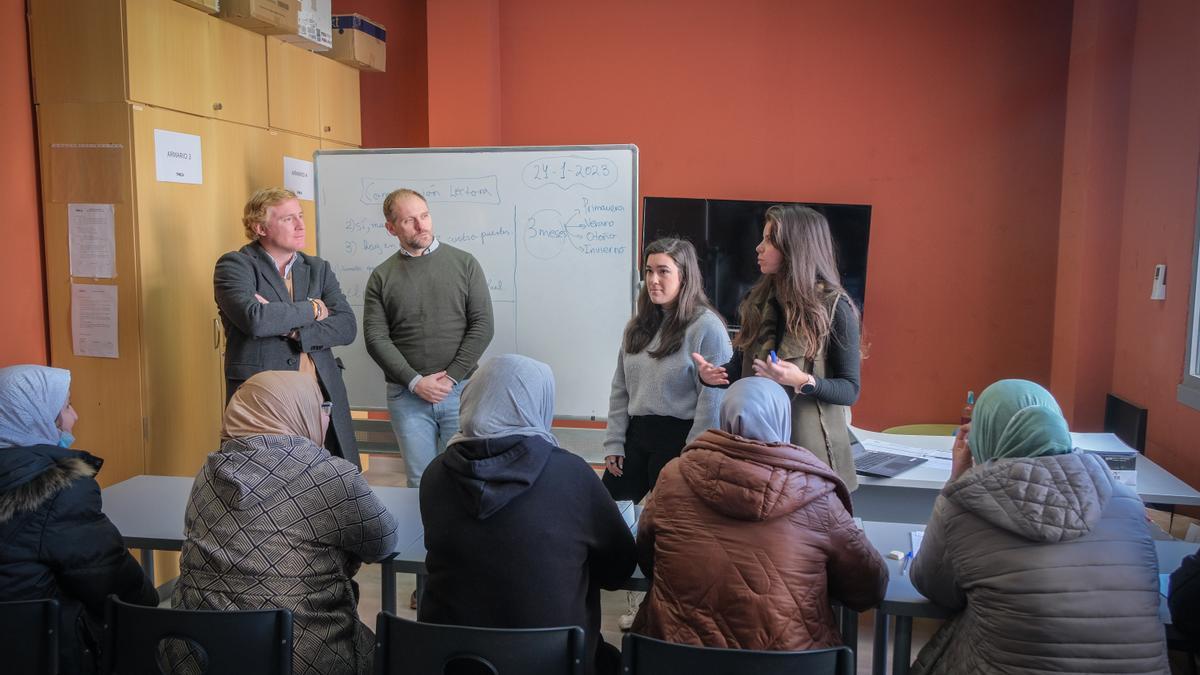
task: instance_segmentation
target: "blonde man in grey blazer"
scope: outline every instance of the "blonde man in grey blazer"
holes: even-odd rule
[[[323,259],[303,253],[307,232],[300,203],[292,191],[282,188],[264,188],[254,193],[244,207],[243,226],[251,243],[218,259],[214,274],[214,291],[227,342],[224,367],[227,386],[227,401],[244,381],[259,372],[273,370],[298,371],[313,375],[331,406],[331,423],[323,445],[331,454],[360,465],[340,360],[335,358],[331,348],[351,344],[357,335],[357,322],[330,265]]]

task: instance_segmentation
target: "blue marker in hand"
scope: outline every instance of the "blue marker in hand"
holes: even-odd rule
[[[775,351],[771,350],[769,355],[772,362],[773,363],[777,363],[780,361],[779,360]]]

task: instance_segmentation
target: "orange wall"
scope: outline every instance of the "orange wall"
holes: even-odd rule
[[[438,0],[428,3],[427,22],[429,77],[429,141],[431,146],[493,146],[502,145],[500,107],[502,98],[500,65],[503,60],[500,45],[500,0]]]
[[[499,7],[501,138],[503,145],[634,143],[640,147],[642,195],[864,203],[874,205],[865,319],[871,357],[863,363],[863,397],[855,410],[856,422],[873,429],[907,422],[956,420],[965,393],[1006,375],[1049,381],[1065,104],[1072,11],[1070,2],[963,2],[947,0],[900,3],[822,1],[784,4],[775,0],[571,3],[554,0],[504,0]],[[430,22],[430,73],[436,72],[433,46],[456,36],[437,36]]]
[[[1157,0],[1139,4],[1134,42],[1126,172],[1116,301],[1115,352],[1112,369],[1113,392],[1149,409],[1147,455],[1194,486],[1200,486],[1200,454],[1195,451],[1200,434],[1200,412],[1177,402],[1176,389],[1185,367],[1184,355],[1195,230],[1197,183],[1200,167],[1200,6],[1192,0]],[[1168,291],[1166,301],[1149,301],[1154,264],[1168,265]]]
[[[1137,11],[1137,3],[1077,3],[1072,34],[1064,158],[1051,379],[1051,389],[1075,430],[1101,430],[1106,392],[1111,391],[1115,333],[1117,274],[1122,223],[1132,54]]]
[[[387,31],[386,54],[386,73],[361,72],[360,95],[362,123],[362,145],[367,148],[406,147],[426,147],[429,143],[429,109],[426,52],[426,4],[424,0],[333,0],[332,11],[336,14],[358,13],[382,24]]]
[[[0,127],[6,130],[4,161],[0,162],[0,200],[5,212],[0,222],[3,244],[0,248],[0,287],[5,289],[4,336],[0,343],[0,366],[22,363],[46,363],[48,355],[40,221],[38,202],[35,134],[31,90],[24,2],[1,2],[0,7],[0,100]]]

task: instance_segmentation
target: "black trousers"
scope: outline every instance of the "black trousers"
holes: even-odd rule
[[[626,434],[622,476],[618,477],[605,470],[602,480],[614,500],[630,500],[636,503],[652,490],[663,467],[672,459],[678,457],[685,446],[687,437],[693,425],[693,420],[685,420],[667,416],[631,416]]]

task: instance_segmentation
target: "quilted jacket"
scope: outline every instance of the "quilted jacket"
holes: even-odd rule
[[[653,583],[635,621],[633,631],[672,642],[704,646],[766,650],[799,650],[843,644],[830,605],[831,597],[856,610],[864,610],[882,601],[889,576],[884,562],[852,520],[850,495],[838,475],[809,451],[793,445],[755,442],[717,430],[708,430],[665,467],[640,517],[637,540],[640,566]]]
[[[218,452],[209,455],[193,485],[185,515],[185,535],[173,605],[180,608],[229,610],[283,607],[293,613],[293,672],[332,675],[372,672],[373,634],[357,617],[357,587],[352,579],[363,561],[375,562],[394,552],[397,537],[395,521],[354,465],[301,437],[260,435],[226,441]],[[195,672],[192,656],[175,649],[167,651],[175,673]]]
[[[912,580],[917,589],[938,604],[958,611],[920,652],[913,674],[1005,673],[1169,673],[1160,618],[1156,551],[1147,529],[1144,506],[1132,489],[1114,480],[1100,457],[1087,454],[1066,455],[995,461],[973,469],[945,487],[937,501],[919,553],[912,567]]]

